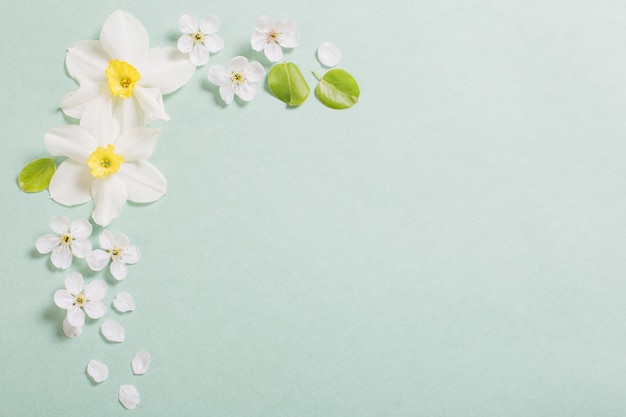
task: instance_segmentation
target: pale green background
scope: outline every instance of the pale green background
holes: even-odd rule
[[[28,1],[2,2],[2,141],[0,187],[2,206],[0,336],[0,416],[325,416],[622,416],[626,411],[626,6],[623,1],[459,1],[353,0],[279,1]],[[289,109],[264,90],[250,104],[236,102],[225,108],[207,78],[208,66],[199,68],[187,86],[164,100],[171,119],[163,128],[153,161],[169,179],[168,196],[149,206],[128,206],[108,230],[126,232],[144,255],[125,281],[110,286],[107,305],[119,290],[133,293],[139,307],[129,315],[107,314],[127,327],[127,341],[121,345],[105,344],[98,332],[100,322],[88,322],[81,337],[69,341],[59,331],[64,312],[53,305],[52,296],[65,277],[33,249],[52,216],[88,217],[93,205],[67,208],[50,201],[46,192],[30,196],[17,190],[16,175],[26,162],[47,155],[42,138],[47,129],[67,123],[57,107],[60,97],[77,87],[64,71],[65,49],[80,39],[96,39],[103,22],[117,7],[129,10],[147,26],[153,46],[174,46],[178,35],[175,21],[181,13],[218,15],[226,45],[210,62],[223,64],[238,53],[270,65],[248,46],[255,18],[262,14],[296,19],[303,42],[285,57],[299,65],[312,87],[316,83],[309,70],[323,71],[315,57],[316,48],[327,39],[339,45],[344,55],[340,66],[353,73],[362,87],[361,101],[350,111],[327,110],[313,96],[299,108]],[[116,400],[119,384],[134,383],[143,397],[136,411],[125,411]],[[112,375],[102,385],[91,385],[84,368],[92,357],[108,363]],[[129,360],[140,348],[152,352],[153,366],[145,376],[132,376]],[[86,272],[83,261],[70,269]],[[108,275],[86,273],[87,280]]]

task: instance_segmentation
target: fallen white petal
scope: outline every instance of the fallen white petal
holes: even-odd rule
[[[337,65],[341,59],[342,54],[338,47],[334,43],[330,42],[326,42],[318,48],[317,55],[320,62],[325,66],[329,67],[333,67]]]
[[[117,311],[122,313],[134,310],[136,307],[135,301],[131,294],[127,292],[119,292],[113,301],[113,306]]]
[[[82,327],[78,327],[72,326],[68,321],[66,317],[63,321],[63,325],[62,325],[65,336],[69,338],[73,338],[79,336],[82,332]]]
[[[134,375],[138,375],[145,374],[148,370],[150,366],[151,362],[151,358],[149,352],[144,351],[140,351],[136,353],[136,354],[131,363]]]
[[[123,342],[125,339],[125,331],[121,324],[114,320],[107,320],[102,324],[101,328],[101,332],[104,337],[108,340],[114,342]]]
[[[108,377],[109,373],[108,368],[105,364],[97,360],[93,359],[87,364],[87,371],[89,375],[93,380],[94,382],[99,383],[105,381]]]
[[[135,409],[140,402],[140,395],[136,388],[132,385],[121,385],[119,391],[119,400],[122,405],[127,409]]]

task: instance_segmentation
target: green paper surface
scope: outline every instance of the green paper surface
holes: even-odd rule
[[[2,145],[0,176],[1,208],[0,415],[14,417],[50,416],[243,417],[280,416],[315,417],[529,417],[612,417],[624,415],[626,378],[626,163],[626,11],[623,1],[364,1],[345,0],[240,2],[26,1],[6,3],[3,9]],[[51,201],[47,191],[31,195],[20,191],[15,178],[27,162],[46,154],[43,136],[48,129],[74,122],[58,111],[58,101],[78,85],[64,70],[65,51],[77,41],[97,38],[104,20],[117,8],[128,10],[147,27],[152,47],[175,46],[179,35],[176,20],[184,13],[219,16],[225,46],[181,90],[163,98],[170,121],[154,124],[162,129],[152,161],[168,178],[168,194],[155,204],[128,204],[107,230],[126,233],[143,255],[121,283],[75,259],[68,271],[58,271],[34,249],[37,237],[49,233],[51,217],[89,218],[92,202],[69,208]],[[333,111],[313,101],[294,109],[279,101],[260,82],[255,100],[224,105],[216,86],[207,81],[208,67],[241,55],[271,68],[271,63],[249,46],[255,20],[263,14],[296,20],[302,43],[285,51],[284,59],[297,64],[313,87],[310,71],[325,72],[314,56],[319,45],[332,40],[343,52],[339,66],[355,76],[361,88],[359,103],[346,111]],[[109,285],[106,317],[87,323],[81,336],[69,341],[60,331],[64,313],[53,304],[53,295],[69,271],[82,271],[87,282],[102,277]],[[108,318],[118,320],[127,331],[124,344],[105,343],[98,328]],[[138,408],[128,412],[116,401],[120,384],[134,384],[142,396]],[[94,386],[84,370],[92,358],[108,364],[109,380]],[[110,303],[119,291],[131,292],[138,306],[134,312],[117,314]],[[133,376],[130,363],[138,350],[150,351],[152,364],[146,375]],[[91,239],[96,247],[101,228],[95,227]]]

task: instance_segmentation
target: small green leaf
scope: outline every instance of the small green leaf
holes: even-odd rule
[[[27,192],[38,192],[47,188],[55,171],[55,164],[53,158],[42,158],[30,162],[23,168],[18,177],[18,185],[21,190]]]
[[[321,102],[328,107],[335,109],[344,109],[349,108],[358,102],[360,91],[358,84],[352,75],[341,69],[333,69],[326,72],[324,76],[320,78],[317,74],[313,73],[316,77],[320,81],[316,89],[316,95]]]
[[[295,64],[288,62],[274,65],[269,72],[268,77],[268,84],[270,89],[275,96],[282,101],[291,106],[296,106],[301,104],[307,99],[310,92],[310,88],[299,69]]]

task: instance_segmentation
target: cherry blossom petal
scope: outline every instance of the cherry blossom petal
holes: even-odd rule
[[[199,28],[199,22],[197,18],[191,15],[187,14],[182,14],[184,15],[180,16],[177,22],[178,29],[183,33],[188,35],[196,32]]]
[[[252,49],[256,51],[260,51],[263,50],[267,42],[267,39],[264,33],[258,31],[254,33],[253,34],[251,38],[251,45]]]
[[[183,53],[190,53],[195,44],[193,40],[189,34],[184,34],[179,37],[179,38],[177,42],[177,49]]]
[[[71,307],[75,300],[75,298],[72,293],[65,289],[59,289],[54,294],[54,302],[59,308],[67,310]]]
[[[115,243],[115,238],[114,234],[110,231],[108,230],[104,230],[99,236],[99,241],[100,245],[103,249],[108,250],[113,248]]]
[[[140,71],[139,68],[146,62],[149,52],[149,35],[145,28],[138,19],[128,12],[120,10],[116,10],[105,22],[100,33],[100,41],[103,49],[114,59],[127,62],[132,65]]]
[[[125,339],[125,331],[121,324],[114,320],[106,320],[102,325],[100,330],[102,334],[108,341],[122,343]]]
[[[63,332],[67,338],[73,338],[79,336],[82,332],[82,327],[77,327],[73,326],[68,322],[67,318],[68,317],[64,318],[62,326]]]
[[[80,307],[76,305],[77,306],[71,306],[67,311],[67,319],[69,324],[74,327],[81,327],[84,325],[85,317],[85,313]]]
[[[121,404],[127,409],[135,409],[140,402],[140,395],[136,388],[132,385],[121,385],[119,390],[118,397]]]
[[[72,251],[68,246],[64,245],[59,245],[52,250],[51,259],[52,264],[56,267],[62,269],[67,269],[71,264],[73,257]]]
[[[51,198],[61,204],[71,206],[85,203],[91,199],[91,184],[93,179],[86,164],[79,164],[70,160],[66,160],[60,164],[53,176],[48,187]]]
[[[130,130],[118,137],[115,143],[116,152],[124,156],[125,162],[148,160],[156,148],[157,142],[157,138],[161,130],[145,127],[137,127],[137,128]]]
[[[217,85],[222,86],[226,85],[230,79],[231,71],[224,66],[218,64],[214,64],[209,68],[208,79],[213,83]]]
[[[224,46],[224,40],[218,35],[215,34],[211,35],[205,35],[204,40],[204,44],[210,53],[215,53],[221,50]]]
[[[106,267],[110,259],[110,255],[103,250],[98,249],[89,253],[86,257],[87,263],[91,270],[96,271],[100,271]]]
[[[141,258],[140,251],[136,246],[130,245],[125,247],[124,248],[122,254],[120,258],[121,261],[126,264],[134,264],[138,262]]]
[[[136,308],[136,304],[134,299],[130,293],[121,291],[117,294],[113,301],[113,305],[116,310],[121,313],[132,311]]]
[[[138,161],[136,162],[126,163],[122,165],[116,175],[126,184],[127,196],[128,200],[138,203],[148,203],[156,201],[166,193],[167,189],[167,180],[159,170],[152,163],[145,161]]]
[[[239,97],[243,100],[245,101],[249,101],[253,99],[256,94],[257,91],[256,86],[253,85],[248,83],[247,83],[240,85],[237,91],[236,92]]]
[[[213,15],[209,15],[202,18],[200,20],[198,28],[203,34],[213,34],[217,32],[219,28],[221,23],[217,17]]]
[[[249,63],[248,69],[248,73],[246,78],[248,83],[253,82],[257,82],[263,79],[265,74],[265,70],[263,66],[258,62],[254,61]]]
[[[107,287],[105,282],[101,279],[95,279],[87,285],[84,290],[85,297],[90,301],[98,301],[102,300],[105,296],[107,292]]]
[[[263,33],[271,29],[274,24],[274,23],[273,19],[269,16],[265,15],[261,15],[255,22],[255,29]]]
[[[78,42],[68,49],[65,63],[69,75],[80,83],[86,80],[102,80],[106,79],[105,72],[111,58],[102,47],[100,42],[95,40],[83,40]]]
[[[82,80],[78,89],[65,95],[60,101],[59,106],[65,114],[76,119],[80,119],[86,106],[96,100],[102,100],[111,106],[111,99],[112,99],[109,88],[106,81],[96,82],[89,80]]]
[[[189,62],[186,55],[175,48],[171,47],[163,48],[151,48],[146,68],[142,74],[142,78],[139,82],[139,86],[158,88],[162,94],[168,94],[184,86],[191,78],[195,72],[196,67]]]
[[[283,52],[281,46],[276,43],[271,42],[266,44],[264,48],[264,52],[266,56],[270,62],[276,62],[283,58]]]
[[[166,112],[164,106],[161,91],[157,88],[149,88],[140,86],[136,86],[134,90],[134,97],[141,109],[142,118],[141,123],[134,126],[127,125],[125,131],[131,128],[147,124],[156,119],[169,120],[170,118]]]
[[[111,240],[113,243],[113,247],[124,248],[129,245],[130,245],[130,240],[126,234],[122,233],[111,233]]]
[[[235,92],[233,88],[229,86],[224,85],[219,88],[219,92],[221,97],[224,101],[226,104],[230,104],[233,101]]]
[[[127,199],[127,195],[126,186],[122,180],[115,175],[109,175],[108,177],[95,179],[92,183],[91,189],[95,207],[92,213],[92,217],[94,222],[104,227],[109,225],[113,219],[119,217],[123,205]]]
[[[103,362],[93,359],[88,362],[87,368],[87,372],[94,382],[99,383],[104,381],[108,378],[109,372],[108,368]]]
[[[317,56],[322,65],[329,67],[333,67],[337,65],[341,59],[342,54],[338,47],[334,43],[330,42],[326,42],[320,46],[317,51]]]
[[[127,275],[127,269],[126,265],[122,262],[118,260],[114,260],[116,261],[112,261],[110,267],[110,271],[112,275],[115,279],[119,281],[124,279]]]
[[[191,63],[197,66],[201,66],[206,64],[209,59],[209,53],[208,49],[205,45],[201,44],[195,44],[192,48],[189,54],[189,58]]]
[[[84,310],[87,316],[93,319],[98,319],[104,316],[107,310],[106,306],[100,302],[94,302],[88,301],[84,306]]]
[[[78,219],[73,221],[70,225],[69,229],[72,236],[76,239],[86,239],[91,235],[92,231],[92,225],[85,219]]]
[[[52,250],[60,244],[60,240],[59,236],[50,234],[46,234],[38,238],[35,244],[37,251],[42,254],[50,253]]]
[[[53,231],[59,235],[65,234],[70,231],[70,223],[67,217],[60,215],[62,216],[56,216],[52,218],[50,223],[50,227]]]
[[[92,246],[91,242],[86,239],[74,239],[70,246],[73,255],[80,259],[84,258],[91,252]]]
[[[131,364],[134,375],[141,375],[146,373],[149,369],[151,361],[150,353],[146,351],[138,351],[132,360]]]
[[[84,163],[92,152],[96,149],[98,143],[89,132],[80,126],[76,125],[67,125],[50,129],[45,133],[44,138],[45,143],[48,150],[53,156],[66,156],[75,162]]]
[[[84,280],[81,274],[77,272],[72,272],[66,275],[64,280],[64,284],[67,290],[72,294],[77,294],[84,290]]]

